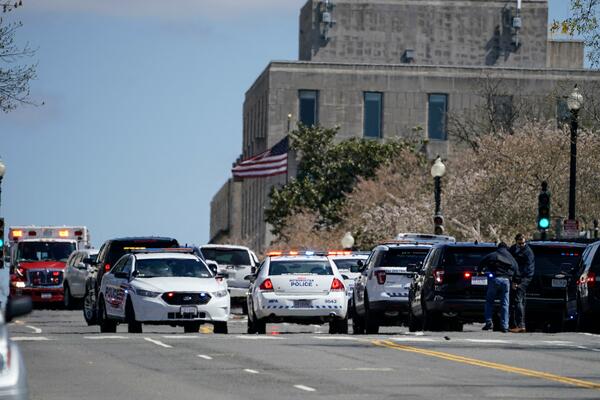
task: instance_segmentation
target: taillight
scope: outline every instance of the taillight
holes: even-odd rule
[[[438,269],[434,269],[433,271],[433,275],[435,282],[435,283],[439,284],[443,283],[444,271],[445,270]]]
[[[106,263],[108,264],[105,264],[104,268],[106,273],[107,272],[111,269],[111,268],[110,264]]]
[[[168,298],[173,298],[174,296],[174,292],[169,292],[166,294]]]
[[[470,272],[464,272],[464,278],[466,279],[470,279],[472,277],[472,273]]]
[[[259,287],[260,290],[263,291],[273,291],[273,286],[272,281],[268,278],[264,280]]]
[[[386,280],[386,272],[384,271],[376,271],[375,274],[378,283],[382,285],[385,284]]]
[[[344,285],[339,279],[335,278],[334,278],[331,285],[330,291],[345,291],[345,287]]]
[[[587,278],[587,280],[588,288],[592,288],[595,287],[596,283],[596,273],[594,272],[589,272]]]

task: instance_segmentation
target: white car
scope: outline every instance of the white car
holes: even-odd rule
[[[63,283],[64,291],[64,306],[68,309],[78,306],[82,303],[86,290],[86,281],[89,275],[95,271],[97,267],[94,265],[98,251],[97,249],[83,249],[74,251],[69,257],[66,264]]]
[[[328,254],[344,278],[344,282],[347,289],[348,300],[352,299],[353,290],[355,285],[355,281],[360,275],[360,266],[359,259],[364,264],[370,253],[365,253],[349,251],[330,251]]]
[[[271,322],[291,322],[305,324],[322,324],[329,321],[329,333],[348,333],[347,296],[343,278],[332,260],[325,255],[318,255],[312,252],[298,254],[294,252],[289,254],[272,253],[267,256],[255,274],[247,277],[251,282],[247,299],[248,305],[248,333],[266,333],[266,323]]]
[[[227,325],[230,313],[230,298],[225,281],[212,273],[201,259],[191,253],[192,249],[147,249],[124,255],[115,264],[109,273],[105,274],[102,279],[98,304],[98,320],[102,332],[115,332],[118,322],[127,322],[129,333],[141,333],[143,324],[159,324],[183,326],[186,332],[197,332],[202,323],[213,323],[215,333],[228,333]]]

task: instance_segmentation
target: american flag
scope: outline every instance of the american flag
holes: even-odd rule
[[[273,176],[287,173],[288,163],[289,137],[288,139],[288,135],[267,151],[242,161],[231,169],[234,178],[252,178]]]

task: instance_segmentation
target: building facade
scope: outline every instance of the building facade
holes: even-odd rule
[[[557,93],[574,83],[600,82],[600,73],[583,68],[584,45],[577,41],[554,41],[548,39],[548,5],[546,0],[523,0],[519,10],[517,1],[473,0],[342,0],[330,1],[308,0],[300,12],[299,61],[271,62],[246,93],[243,111],[242,159],[248,158],[268,149],[280,140],[300,122],[306,125],[319,124],[326,127],[341,126],[338,140],[356,137],[383,140],[418,134],[427,140],[427,151],[430,156],[452,157],[453,139],[448,131],[448,115],[475,108],[481,103],[480,80],[490,77],[501,81],[515,95],[547,101],[548,93]],[[247,238],[248,243],[259,252],[265,250],[273,239],[263,217],[271,187],[283,184],[296,175],[293,166],[286,176],[242,180],[240,184],[241,223],[235,237]],[[212,230],[213,218],[223,214],[211,209],[211,240],[218,241]],[[504,107],[512,107],[512,96],[501,96]],[[557,107],[549,107],[543,114],[550,117],[559,111]],[[223,201],[213,201],[211,207],[223,207]]]

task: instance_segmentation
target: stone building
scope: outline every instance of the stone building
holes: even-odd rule
[[[382,140],[414,134],[415,130],[426,138],[428,155],[452,156],[453,139],[448,133],[448,114],[472,109],[482,101],[477,83],[486,76],[501,80],[517,95],[543,99],[564,85],[600,80],[599,72],[584,69],[584,47],[581,41],[556,41],[548,38],[548,0],[498,1],[494,0],[308,0],[300,12],[299,61],[270,62],[246,93],[243,111],[242,159],[248,158],[269,148],[283,138],[298,122],[341,127],[339,139],[360,137]],[[232,232],[239,228],[234,237],[247,238],[254,250],[263,251],[272,239],[264,217],[270,188],[296,176],[292,167],[287,176],[244,180],[239,183],[240,222],[220,230]],[[212,221],[212,217],[219,218],[224,212],[215,210],[230,203],[215,200],[211,203],[211,241],[220,241],[218,230],[213,231],[213,226],[226,227],[225,221]],[[512,107],[512,96],[502,96],[503,109]],[[553,114],[560,112],[560,98],[556,105],[545,112]]]

